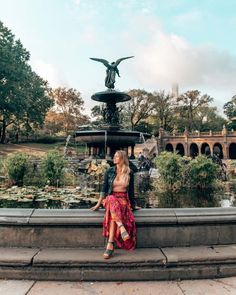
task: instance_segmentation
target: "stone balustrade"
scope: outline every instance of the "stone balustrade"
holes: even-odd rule
[[[160,127],[159,134],[158,142],[159,152],[164,150],[178,153],[183,156],[189,156],[194,157],[200,154],[209,154],[213,155],[213,153],[218,154],[221,159],[236,159],[236,131],[228,131],[224,126],[222,131],[211,131],[203,132],[197,131],[190,132],[186,130],[182,133],[178,132],[175,130],[171,133],[164,130]]]

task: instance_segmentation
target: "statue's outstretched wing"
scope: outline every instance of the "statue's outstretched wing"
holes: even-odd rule
[[[132,58],[135,56],[131,56],[127,57],[124,57],[117,60],[115,64],[116,64],[117,67],[120,63],[120,62],[126,59]]]
[[[107,60],[98,58],[89,58],[92,60],[97,61],[103,63],[107,68],[109,66],[109,62]]]

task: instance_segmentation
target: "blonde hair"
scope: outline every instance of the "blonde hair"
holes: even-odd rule
[[[117,154],[120,158],[122,160],[123,164],[121,171],[122,178],[123,176],[125,180],[128,185],[130,178],[130,172],[128,156],[126,152],[122,150],[117,150],[115,154]]]

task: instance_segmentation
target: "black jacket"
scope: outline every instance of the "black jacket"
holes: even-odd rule
[[[104,176],[104,180],[102,188],[100,195],[103,198],[112,193],[113,183],[114,180],[116,176],[116,166],[114,166],[107,169]],[[134,196],[134,174],[132,170],[130,170],[130,179],[128,189],[127,191],[131,206],[134,210],[136,204]]]

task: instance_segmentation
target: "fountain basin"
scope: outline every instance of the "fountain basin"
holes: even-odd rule
[[[140,138],[140,132],[134,131],[124,131],[118,130],[120,131],[99,130],[95,130],[91,131],[77,131],[76,134],[76,141],[79,142],[95,144],[101,144],[105,145],[105,140],[107,144],[116,144],[119,146],[127,146],[134,145],[139,142]]]
[[[114,157],[113,156],[116,150],[123,149],[127,149],[131,146],[131,156],[134,157],[134,147],[136,143],[140,142],[141,137],[142,133],[137,131],[113,130],[88,130],[86,131],[76,131],[75,138],[76,142],[81,143],[86,143],[89,149],[89,155],[96,155],[102,157],[101,155]],[[150,134],[143,134],[145,140],[146,139],[150,138]]]
[[[110,90],[95,93],[91,98],[94,100],[100,102],[109,103],[113,102],[112,103],[124,102],[130,100],[131,98],[129,95],[123,92],[121,92],[114,90],[112,90],[108,89]]]

